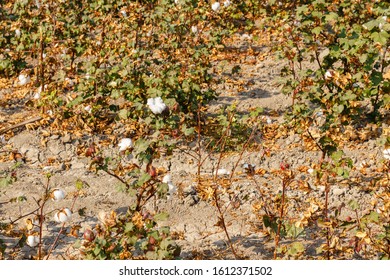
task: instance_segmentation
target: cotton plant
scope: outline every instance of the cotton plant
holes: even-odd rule
[[[26,245],[32,248],[38,247],[38,253],[37,258],[40,259],[42,258],[42,248],[43,244],[42,240],[43,236],[42,230],[44,221],[46,220],[47,214],[44,209],[47,204],[47,202],[51,200],[55,203],[57,203],[65,199],[66,195],[65,191],[61,188],[56,187],[54,188],[49,188],[48,184],[47,184],[44,197],[40,200],[36,200],[39,207],[36,210],[36,215],[32,218],[28,218],[26,221],[26,226],[27,230],[26,237]],[[72,215],[72,211],[69,207],[64,207],[54,211],[53,220],[58,223],[62,223],[64,228],[65,223],[71,221]],[[47,256],[48,257],[53,249],[55,244],[54,243]],[[58,234],[58,235],[62,233],[62,227]]]

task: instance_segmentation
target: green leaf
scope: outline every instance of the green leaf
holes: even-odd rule
[[[7,187],[13,183],[13,181],[12,177],[8,176],[4,178],[1,178],[0,181],[0,188],[4,188]]]
[[[124,232],[127,233],[132,232],[134,229],[134,224],[131,222],[129,222],[125,224],[125,227]]]
[[[138,186],[142,186],[151,179],[151,177],[149,173],[144,173],[138,178],[137,183]]]
[[[124,109],[121,109],[118,113],[118,117],[121,119],[127,119],[129,115],[129,114],[128,110]]]
[[[379,214],[377,212],[373,211],[372,211],[367,215],[364,217],[366,218],[368,222],[372,222],[377,223],[379,222]]]
[[[386,31],[383,31],[379,32],[374,32],[371,34],[371,38],[375,41],[381,44],[382,45],[386,45],[387,41],[389,37],[389,35]]]

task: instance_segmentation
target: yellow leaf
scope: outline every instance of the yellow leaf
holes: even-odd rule
[[[31,230],[33,227],[33,223],[31,219],[29,217],[26,221],[26,224],[27,230]]]
[[[388,70],[383,76],[384,79],[389,79],[390,81],[390,70]]]
[[[361,238],[365,238],[367,236],[366,232],[363,232],[359,231],[356,233],[356,237]]]

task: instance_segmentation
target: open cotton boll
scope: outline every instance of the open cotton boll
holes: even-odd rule
[[[120,152],[125,151],[128,149],[133,147],[132,140],[129,138],[124,138],[120,140],[118,144],[119,148],[119,150]]]
[[[385,159],[390,160],[390,148],[387,148],[389,149],[386,149],[383,151],[383,155]]]
[[[198,33],[198,30],[197,26],[193,26],[192,25],[191,30],[193,33]]]
[[[57,211],[54,215],[54,220],[59,223],[63,223],[67,222],[71,220],[72,214],[71,210],[68,208],[64,208],[61,210]]]
[[[89,113],[93,112],[92,111],[92,106],[90,105],[88,105],[84,107],[84,110],[88,112]]]
[[[27,237],[26,244],[31,247],[36,247],[39,243],[39,237],[34,235],[30,235]]]
[[[21,31],[18,29],[15,30],[15,35],[16,37],[20,37],[21,35]]]
[[[177,187],[172,183],[172,179],[170,174],[168,174],[164,176],[162,182],[167,184],[168,186],[168,199],[172,197],[177,191]]]
[[[212,4],[212,10],[216,12],[218,12],[220,8],[220,3],[218,2],[216,2]]]
[[[18,78],[19,80],[19,85],[22,86],[28,84],[30,81],[30,76],[22,74],[20,74]]]
[[[164,176],[162,180],[163,183],[167,183],[167,184],[172,182],[171,176],[172,175],[168,174]]]
[[[227,7],[231,5],[231,1],[230,0],[226,0],[225,2],[224,0],[224,6]]]
[[[214,170],[213,175],[230,175],[230,171],[229,171],[226,169],[219,169],[215,171]]]
[[[52,199],[55,201],[59,201],[65,198],[65,192],[61,189],[57,189],[59,188],[52,190]]]
[[[147,100],[147,104],[152,112],[155,114],[161,114],[165,109],[166,111],[167,106],[166,105],[163,101],[161,97],[157,97],[155,98],[150,98]]]

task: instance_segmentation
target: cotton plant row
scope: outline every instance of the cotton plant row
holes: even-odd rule
[[[329,156],[343,143],[338,128],[350,125],[358,127],[361,122],[376,122],[386,118],[390,97],[388,93],[390,86],[387,69],[390,63],[387,53],[389,48],[390,24],[387,15],[390,10],[389,2],[380,1],[368,3],[352,1],[345,1],[341,4],[330,1],[325,3],[315,2],[308,4],[299,1],[282,5],[275,5],[265,8],[271,11],[269,20],[275,24],[273,30],[279,32],[279,43],[275,50],[281,59],[288,60],[289,64],[281,70],[282,78],[283,92],[291,96],[292,100],[292,107],[288,115],[293,125],[303,136],[314,140],[325,156]],[[312,127],[317,127],[317,136],[312,133]],[[312,67],[306,67],[306,61],[316,65]],[[320,111],[322,120],[318,122]],[[366,103],[371,104],[367,108]]]
[[[199,1],[196,5],[190,1],[157,1],[153,6],[140,3],[118,3],[110,0],[104,5],[88,1],[80,1],[84,8],[81,16],[74,12],[74,3],[64,2],[46,3],[44,13],[40,13],[37,5],[33,3],[15,2],[13,13],[17,14],[20,20],[10,23],[5,32],[11,39],[9,47],[11,56],[26,60],[30,54],[37,60],[36,69],[29,65],[27,69],[30,75],[33,71],[37,76],[31,77],[22,68],[18,81],[18,86],[37,86],[34,97],[36,104],[55,114],[64,110],[56,110],[57,105],[64,106],[67,117],[83,112],[79,116],[91,122],[104,118],[101,113],[114,110],[122,120],[149,117],[139,110],[145,105],[151,106],[154,114],[168,113],[160,98],[179,104],[176,107],[185,118],[187,125],[193,121],[193,113],[199,104],[203,106],[217,97],[214,88],[215,81],[210,74],[211,63],[210,55],[223,47],[223,38],[227,37],[234,28],[234,19],[244,15],[235,2],[227,0],[219,2]],[[175,117],[156,123],[160,128],[163,124],[170,129],[181,129]],[[123,98],[131,104],[132,108],[118,108],[111,105],[117,98]],[[59,26],[51,26],[50,14],[56,14],[58,22],[67,22]],[[89,18],[99,23],[106,22],[104,33],[98,25],[90,26]],[[137,19],[139,14],[136,10],[142,10],[142,20]],[[62,40],[65,44],[57,44]]]

